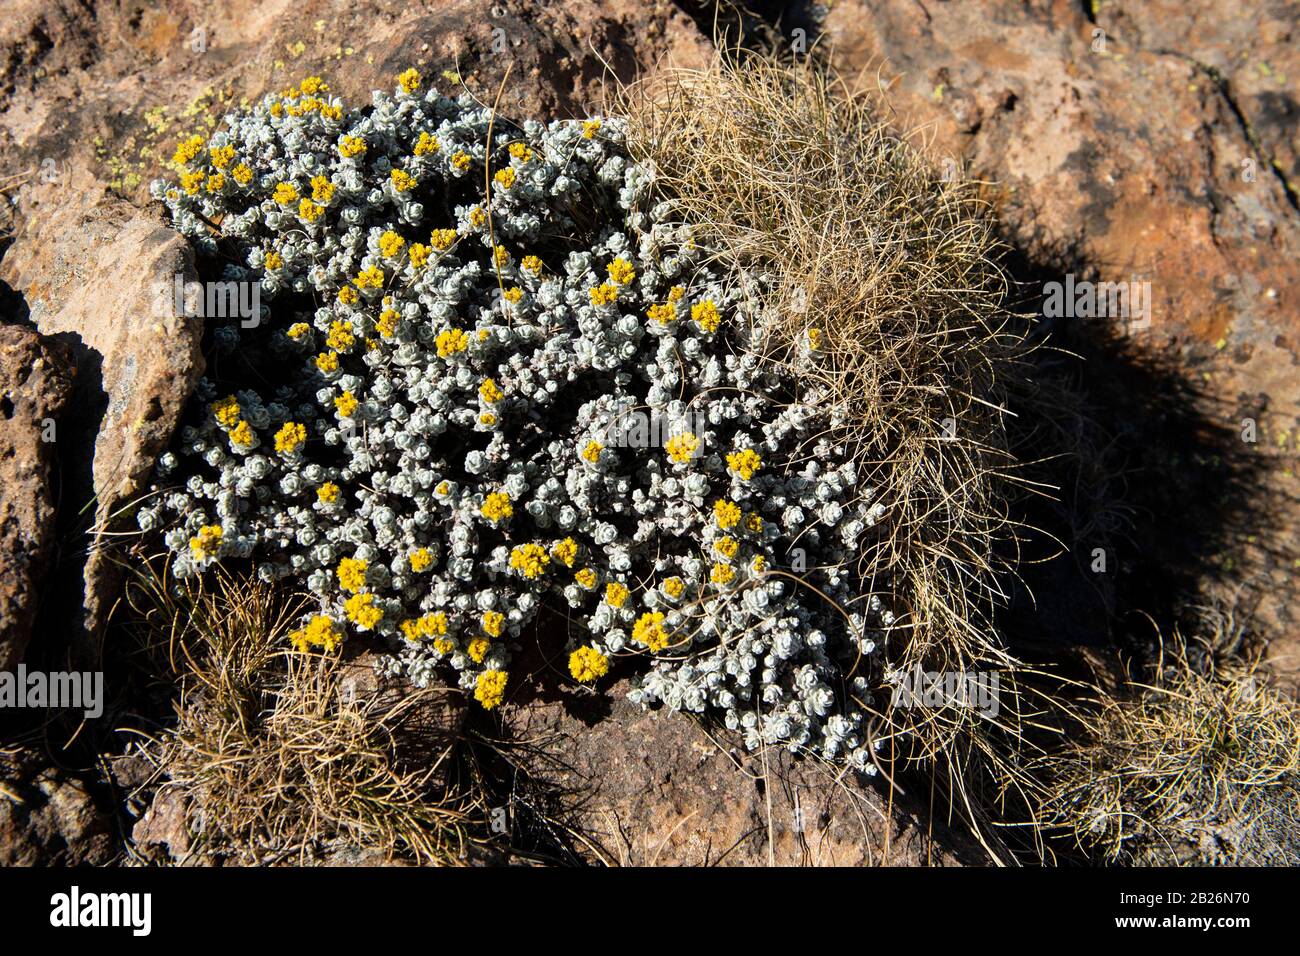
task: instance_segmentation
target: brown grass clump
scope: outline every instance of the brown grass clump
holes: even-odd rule
[[[1003,385],[1026,350],[1019,324],[1003,305],[1008,287],[989,209],[978,197],[978,184],[943,178],[913,144],[889,132],[872,101],[855,96],[810,65],[789,65],[752,56],[735,65],[721,60],[706,70],[666,70],[623,93],[618,109],[630,117],[629,141],[635,157],[654,166],[663,199],[673,201],[709,258],[729,274],[759,280],[747,293],[755,311],[777,320],[766,353],[778,361],[819,332],[826,361],[819,378],[835,398],[835,439],[849,446],[887,511],[883,530],[865,545],[859,562],[867,600],[874,592],[899,615],[883,653],[889,669],[964,672],[1015,667],[989,625],[989,611],[1000,594],[998,544],[1015,537],[1006,502],[1015,479],[1005,428]],[[963,708],[898,710],[879,712],[881,737],[908,734],[912,756],[939,757],[980,722]]]
[[[458,735],[460,706],[444,699],[457,692],[404,688],[399,695],[368,686],[369,666],[347,664],[338,657],[290,653],[286,636],[302,612],[304,601],[219,568],[202,578],[178,582],[158,564],[138,567],[127,596],[149,641],[155,673],[171,677],[179,690],[174,727],[158,737],[150,751],[167,779],[190,799],[188,822],[202,854],[242,864],[306,863],[357,850],[423,863],[454,863],[462,856],[481,811],[474,799],[454,790],[449,769]]]
[[[1178,632],[1163,646],[1151,682],[1130,681],[1125,698],[1100,695],[1091,711],[1081,713],[1084,732],[1063,750],[1043,756],[1032,770],[1046,786],[1038,826],[1063,833],[1090,857],[1102,861],[1160,865],[1241,863],[1281,865],[1300,864],[1300,724],[1294,704],[1267,685],[1258,660],[1221,653],[1232,630],[1231,617],[1222,617],[1210,636],[1188,641]]]

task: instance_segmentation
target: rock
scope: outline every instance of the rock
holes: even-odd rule
[[[156,213],[137,213],[121,200],[106,199],[90,185],[82,204],[60,200],[61,184],[42,184],[28,197],[28,208],[38,210],[0,263],[0,277],[25,297],[33,325],[44,335],[59,340],[75,357],[76,375],[64,427],[59,430],[56,443],[63,468],[61,530],[79,542],[67,551],[73,561],[84,554],[84,618],[72,623],[86,635],[77,645],[78,657],[93,661],[121,573],[101,547],[103,538],[146,485],[158,455],[167,444],[203,367],[200,345],[202,318],[177,316],[170,292],[177,277],[183,282],[197,280],[192,250],[184,239],[161,222]],[[72,185],[89,178],[81,171]]]
[[[580,795],[564,821],[581,835],[577,852],[588,861],[617,865],[784,865],[851,866],[874,865],[956,865],[957,854],[929,840],[924,829],[891,816],[878,793],[831,766],[775,749],[764,755],[750,755],[723,736],[713,736],[690,718],[665,711],[647,711],[624,700],[628,685],[621,682],[607,689],[610,714],[591,714],[606,704],[605,699],[580,690],[552,700],[534,699],[507,710],[506,723],[511,739],[527,741],[542,754],[541,775],[555,788]]]
[[[10,670],[20,661],[32,631],[44,577],[53,557],[55,501],[51,473],[58,422],[72,388],[70,355],[59,344],[41,336],[33,329],[5,323],[0,326],[0,489],[0,566],[5,569],[0,578],[0,670]]]
[[[182,861],[190,852],[192,840],[187,820],[188,798],[182,791],[171,787],[163,787],[157,791],[152,802],[132,829],[132,839],[138,851],[147,856]]]
[[[0,762],[0,866],[104,865],[114,860],[116,850],[111,817],[103,811],[82,783],[57,768],[32,769],[33,761],[26,755],[17,760],[11,758]]]

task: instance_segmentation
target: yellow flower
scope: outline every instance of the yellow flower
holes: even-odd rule
[[[449,639],[444,637],[433,640],[433,647],[439,654],[446,655],[450,654],[454,650],[455,644]]]
[[[312,199],[320,203],[324,203],[329,202],[332,198],[336,189],[335,185],[324,174],[319,174],[311,178],[310,182],[312,189]]]
[[[572,567],[578,553],[578,543],[571,537],[567,537],[551,547],[551,555],[568,567]]]
[[[332,619],[324,615],[314,615],[305,627],[294,630],[289,635],[290,641],[299,652],[305,653],[315,646],[320,647],[326,652],[332,652],[345,636],[340,632]]]
[[[582,457],[587,461],[591,463],[598,463],[603,446],[599,441],[593,440],[588,442],[581,453]]]
[[[250,425],[247,421],[241,420],[236,425],[229,433],[229,438],[233,445],[240,447],[251,447],[254,440],[254,434]]]
[[[672,303],[652,304],[647,311],[648,318],[661,324],[668,324],[676,319],[676,308]]]
[[[672,287],[669,292],[667,298],[669,303],[675,303],[679,301],[684,297],[685,291],[683,286],[678,285]]]
[[[382,311],[376,325],[376,329],[383,337],[387,338],[393,336],[396,331],[397,323],[400,318],[400,314],[395,310],[390,308]]]
[[[226,145],[211,149],[209,154],[212,165],[218,169],[225,169],[233,160],[235,156],[235,148],[231,145]]]
[[[680,598],[685,591],[685,582],[679,577],[674,576],[665,579],[662,586],[664,592],[670,597],[674,599]]]
[[[504,289],[503,297],[509,302],[513,304],[521,301],[523,294],[523,290],[516,286]]]
[[[205,178],[204,173],[200,171],[191,171],[180,176],[180,184],[188,194],[193,195],[197,193]]]
[[[359,405],[359,402],[351,392],[345,390],[342,394],[334,399],[334,403],[336,410],[341,417],[346,418],[352,417]]]
[[[665,615],[661,612],[648,612],[640,616],[633,626],[633,639],[639,643],[646,645],[653,653],[661,650],[669,644],[669,636],[664,626]]]
[[[451,158],[450,162],[454,169],[463,172],[469,169],[472,161],[471,157],[466,153],[462,151],[457,151]]]
[[[513,516],[513,508],[509,496],[503,492],[493,492],[488,494],[480,509],[481,515],[491,521],[498,522]]]
[[[485,426],[493,426],[497,423],[497,418],[495,414],[489,412],[485,412],[479,416],[478,421]]]
[[[431,566],[432,562],[432,556],[427,548],[420,548],[411,552],[407,559],[413,572],[422,572]]]
[[[405,244],[405,239],[391,229],[383,233],[379,240],[379,247],[381,254],[388,258],[392,258],[398,254]]]
[[[294,451],[306,441],[306,430],[303,424],[291,422],[286,422],[277,432],[275,436],[275,448],[277,452],[290,453]]]
[[[611,280],[620,285],[627,285],[637,276],[633,267],[626,259],[619,257],[607,266],[607,272]]]
[[[595,306],[608,305],[616,301],[618,296],[618,287],[609,283],[605,283],[597,287],[593,287],[588,290],[591,303]]]
[[[320,92],[327,92],[329,88],[328,85],[320,76],[313,75],[305,78],[299,85],[299,89],[302,94],[310,96]]]
[[[542,574],[550,560],[542,546],[535,543],[527,543],[516,547],[511,551],[510,562],[511,568],[520,572],[525,578],[534,579]]]
[[[583,647],[575,650],[570,654],[569,667],[571,675],[580,682],[592,682],[606,675],[609,667],[607,657],[599,651],[591,647]]]
[[[317,355],[315,362],[316,366],[321,372],[330,373],[338,370],[339,366],[338,353],[331,351]]]
[[[539,275],[543,269],[543,263],[541,259],[534,255],[528,255],[523,258],[521,262],[521,267],[526,270],[535,274]]]
[[[337,564],[336,573],[340,585],[343,589],[354,593],[359,591],[366,585],[366,573],[369,564],[365,559],[344,558]]]
[[[208,177],[205,183],[206,191],[210,193],[219,193],[225,186],[225,176],[219,172]]]
[[[482,208],[475,206],[468,214],[468,218],[471,225],[475,227],[482,227],[487,221],[487,214]]]
[[[583,568],[575,573],[574,577],[576,582],[583,587],[589,590],[594,589],[597,582],[597,573],[591,568]]]
[[[340,493],[339,487],[333,482],[326,481],[317,488],[317,494],[319,501],[327,504],[331,504],[337,501]]]
[[[440,357],[447,358],[454,354],[464,351],[468,348],[468,335],[461,329],[449,329],[439,333],[434,341]]]
[[[269,250],[264,254],[263,259],[264,268],[268,270],[277,270],[283,267],[284,261],[282,255],[278,252],[274,250]]]
[[[512,168],[507,167],[497,171],[493,177],[496,183],[503,189],[509,189],[514,185],[516,177],[515,172]]]
[[[326,339],[326,345],[335,351],[345,351],[355,344],[356,337],[349,322],[342,320],[336,320],[331,324],[330,331]]]
[[[210,408],[219,424],[228,428],[233,426],[238,422],[241,411],[237,400],[232,394],[213,403]]]
[[[501,245],[494,246],[493,256],[495,265],[499,268],[504,268],[509,262],[510,256],[506,249]]]
[[[734,526],[739,522],[741,515],[740,507],[729,501],[724,499],[717,499],[714,505],[714,514],[720,528],[725,530]]]
[[[338,150],[341,156],[345,158],[349,158],[365,152],[367,147],[363,138],[351,135],[346,135],[341,138]]]
[[[626,601],[630,594],[629,589],[624,585],[618,582],[609,582],[606,587],[605,599],[607,603],[614,607],[622,607]]]
[[[446,635],[448,628],[446,614],[441,611],[424,614],[418,621],[419,634],[426,637],[437,637]]]
[[[417,179],[402,169],[394,168],[389,175],[395,191],[404,192],[409,191],[417,185]]]
[[[385,277],[383,269],[375,265],[371,265],[359,273],[353,280],[353,285],[359,288],[380,288],[383,286]]]
[[[430,154],[438,151],[441,145],[438,139],[427,132],[421,132],[414,148],[414,155],[418,157]]]
[[[823,335],[822,331],[818,328],[810,328],[808,331],[808,345],[811,350],[815,350],[820,349]]]
[[[374,606],[374,595],[369,593],[355,594],[346,600],[344,606],[347,617],[362,629],[371,629],[384,617],[382,610]]]
[[[729,536],[725,536],[718,539],[714,542],[714,550],[728,559],[734,558],[738,550],[739,544],[737,540]]]
[[[689,461],[700,444],[699,439],[692,433],[686,432],[671,437],[665,444],[665,449],[672,460],[679,463],[685,463]]]
[[[302,219],[308,222],[313,222],[320,218],[324,212],[324,207],[308,199],[303,198],[299,205],[298,215]]]
[[[735,453],[729,453],[726,458],[729,469],[737,473],[744,480],[749,481],[761,467],[762,463],[761,459],[753,449],[744,449]]]
[[[220,548],[224,533],[222,526],[218,524],[202,526],[196,535],[190,538],[189,544],[193,558],[199,561],[216,556]]]
[[[421,84],[422,78],[419,72],[414,68],[409,68],[397,77],[401,89],[408,94],[412,94],[418,90]]]
[[[172,161],[179,165],[189,164],[201,152],[204,142],[201,136],[195,135],[179,143],[172,157]]]
[[[436,250],[443,251],[447,250],[456,240],[457,234],[454,229],[434,229],[431,234],[431,243]]]
[[[298,200],[299,196],[298,190],[294,184],[287,182],[281,182],[276,186],[272,196],[273,200],[280,205],[289,205]]]
[[[757,555],[752,562],[752,570],[756,573],[764,573],[766,566],[766,558],[762,555]]]
[[[231,171],[231,176],[239,185],[244,186],[248,185],[251,181],[253,177],[253,172],[251,168],[243,163],[238,163]]]
[[[409,248],[408,253],[411,264],[416,268],[422,268],[427,264],[431,251],[429,247],[419,243],[413,243]]]
[[[746,530],[756,533],[761,532],[763,525],[763,520],[756,512],[751,512],[746,516],[745,523]]]
[[[359,296],[356,290],[351,286],[345,286],[339,290],[338,297],[339,301],[346,305],[355,305],[359,300]]]
[[[285,334],[292,339],[297,340],[308,334],[312,329],[305,321],[292,324]]]
[[[508,677],[506,672],[495,670],[486,670],[479,675],[476,682],[475,699],[487,710],[493,709],[500,705],[504,698],[504,692]]]
[[[466,650],[467,655],[476,663],[482,663],[490,646],[488,639],[484,637],[477,637],[469,641]]]
[[[601,128],[601,121],[597,120],[589,120],[583,122],[583,134],[584,138],[590,139],[594,137],[596,132]]]
[[[524,162],[530,161],[534,155],[531,150],[525,143],[517,142],[509,145],[509,152],[511,156]]]
[[[704,330],[711,333],[716,331],[720,323],[720,316],[715,304],[710,300],[706,300],[691,307],[691,317]]]
[[[485,632],[492,637],[498,637],[502,634],[504,626],[505,618],[504,614],[494,611],[486,611],[482,616],[482,625]]]
[[[715,584],[726,584],[733,580],[735,576],[735,571],[730,565],[722,563],[715,563],[712,567],[710,578]]]
[[[481,384],[479,388],[480,397],[489,404],[498,402],[504,397],[504,393],[497,385],[493,378],[487,378]]]

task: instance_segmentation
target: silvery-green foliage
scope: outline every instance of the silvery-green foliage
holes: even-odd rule
[[[546,603],[568,614],[573,642],[640,661],[631,697],[693,712],[713,709],[752,746],[782,744],[871,767],[854,686],[888,613],[852,574],[851,561],[886,513],[845,450],[828,439],[829,397],[800,378],[797,363],[819,361],[814,349],[778,362],[766,353],[765,321],[745,307],[760,278],[716,274],[669,202],[655,200],[653,173],[627,156],[620,121],[509,125],[468,97],[399,89],[361,110],[300,108],[307,95],[270,98],[228,119],[176,183],[153,184],[181,231],[230,275],[259,283],[268,314],[256,328],[218,322],[221,343],[173,447],[158,463],[158,493],[138,515],[143,529],[163,529],[179,577],[219,561],[248,560],[265,580],[290,579],[318,596],[319,610],[351,633],[367,631],[392,646],[392,665],[422,684],[449,676],[468,689],[483,671],[508,669],[512,646]],[[383,616],[368,625],[349,612],[339,566],[345,558],[366,562],[361,587]],[[511,565],[514,550],[530,543],[545,549],[548,563],[535,578]],[[661,613],[668,645],[652,651],[638,637],[637,621]],[[665,440],[689,430],[699,441],[692,455],[669,455]],[[505,615],[501,635],[476,647],[486,611]],[[747,480],[726,457],[749,448],[762,465]],[[306,443],[283,450],[277,436],[288,422],[305,426]],[[446,615],[446,634],[422,634],[414,622],[436,611]],[[508,496],[510,517],[492,521],[484,506],[492,493]],[[735,504],[743,518],[724,530],[715,511],[718,500]],[[722,321],[714,332],[691,313],[711,302]],[[222,529],[212,552],[193,547],[201,528]],[[792,547],[803,549],[807,572],[786,574]],[[455,230],[449,249],[433,249],[431,230]],[[618,259],[636,274],[614,283],[608,268]],[[555,546],[568,538],[578,547],[570,566]],[[484,180],[509,168],[513,183],[494,182],[489,200]],[[324,212],[303,215],[301,201],[315,193]],[[355,278],[379,269],[380,285],[358,288]],[[465,332],[464,349],[444,347],[452,329]],[[396,255],[383,252],[388,232],[404,240]],[[343,155],[349,136],[364,141],[364,152]],[[602,285],[618,294],[606,305],[592,299]],[[227,146],[234,153],[219,170],[212,152]],[[285,204],[274,195],[287,182],[298,198]],[[416,243],[431,250],[423,266],[411,260]],[[648,317],[650,307],[668,305],[670,321]],[[431,565],[416,570],[410,556],[424,549]],[[239,422],[252,433],[246,445],[232,440]],[[240,163],[252,174],[243,185],[230,172]],[[731,580],[715,584],[716,567],[730,568]]]

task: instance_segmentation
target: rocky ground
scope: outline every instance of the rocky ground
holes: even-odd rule
[[[1027,308],[1037,308],[1045,282],[1062,276],[1151,283],[1150,322],[1050,320],[1054,341],[1081,355],[1046,370],[1078,383],[1099,439],[1058,474],[1064,505],[1044,516],[1071,551],[1034,569],[1006,618],[1024,646],[1121,646],[1139,630],[1138,611],[1168,628],[1195,602],[1228,602],[1240,610],[1285,687],[1300,685],[1300,640],[1289,604],[1300,562],[1300,374],[1300,266],[1299,3],[1025,3],[839,0],[825,5],[758,3],[749,27],[768,27],[770,43],[811,46],[857,88],[881,93],[894,125],[926,143],[945,170],[982,180],[999,213]],[[120,3],[13,0],[0,24],[0,618],[0,670],[27,661],[98,663],[122,577],[104,545],[116,511],[138,491],[203,366],[196,321],[154,316],[154,284],[194,272],[192,253],[146,201],[146,186],[183,133],[210,130],[228,107],[317,72],[355,102],[411,64],[431,74],[453,69],[490,101],[508,72],[500,109],[538,118],[596,113],[609,84],[670,64],[699,65],[712,53],[713,8],[708,3],[482,0]],[[556,792],[572,795],[576,837],[554,842],[578,859],[619,863],[978,863],[988,859],[970,839],[945,831],[909,803],[782,759],[757,763],[687,720],[540,692],[510,712],[509,736],[536,743]],[[184,807],[166,790],[155,800],[147,766],[60,757],[63,729],[16,727],[11,745],[0,722],[0,862],[121,860],[126,845],[181,857],[185,843]],[[1112,558],[1105,574],[1090,569],[1094,547]],[[1097,492],[1098,473],[1121,475]]]

